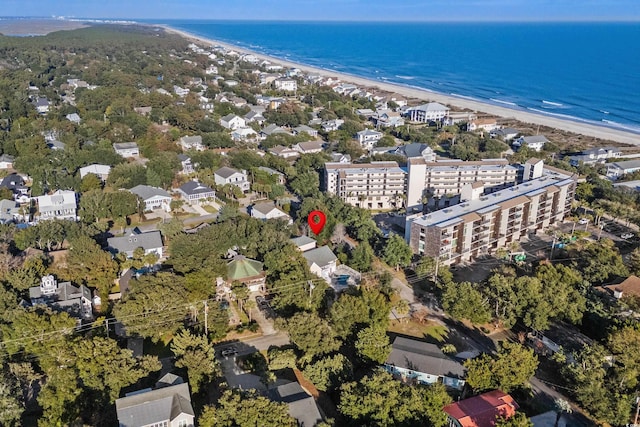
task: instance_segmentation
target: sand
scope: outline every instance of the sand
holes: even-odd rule
[[[160,26],[167,31],[182,36],[195,42],[222,46],[240,53],[249,53],[260,59],[291,68],[297,68],[307,73],[335,77],[346,83],[353,83],[362,88],[377,88],[383,91],[399,94],[405,97],[438,102],[448,106],[460,109],[472,110],[476,112],[503,118],[516,120],[525,123],[550,127],[590,137],[626,144],[640,146],[640,135],[625,131],[572,120],[559,118],[497,106],[469,99],[388,83],[368,79],[351,75],[313,67],[262,54],[227,43],[205,38],[166,26]]]
[[[38,36],[45,35],[52,32],[66,30],[72,30],[89,26],[82,22],[76,21],[45,19],[16,19],[0,20],[0,34],[15,36]]]

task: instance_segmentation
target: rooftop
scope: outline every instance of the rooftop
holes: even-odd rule
[[[253,278],[262,275],[263,269],[263,265],[261,262],[247,258],[241,255],[236,255],[227,265],[227,274],[229,280],[241,280]]]
[[[519,407],[513,398],[509,395],[499,390],[495,390],[471,398],[462,400],[445,406],[443,409],[447,414],[458,421],[462,427],[494,427],[496,424],[496,418],[498,415],[507,416],[512,416]]]
[[[168,192],[160,188],[150,186],[146,185],[138,185],[128,190],[132,193],[137,195],[144,200],[150,199],[154,197],[165,197],[170,198],[171,196]]]
[[[328,246],[322,246],[317,248],[308,250],[302,254],[307,261],[309,265],[315,264],[322,268],[337,260],[337,258]]]
[[[222,167],[214,172],[214,174],[226,179],[237,173],[242,173],[238,170],[233,168],[227,167]]]
[[[386,362],[386,364],[434,375],[441,375],[453,378],[463,378],[465,375],[465,368],[461,363],[443,353],[436,345],[418,340],[401,337],[396,337],[392,345],[392,350]]]

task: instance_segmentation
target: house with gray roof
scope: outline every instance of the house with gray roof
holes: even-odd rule
[[[269,153],[282,158],[286,159],[299,157],[300,152],[292,148],[287,147],[280,145],[269,148]]]
[[[90,173],[100,177],[101,181],[106,182],[110,173],[111,166],[107,165],[97,164],[92,164],[79,168],[80,177],[83,178]]]
[[[313,397],[304,390],[298,382],[292,382],[269,389],[267,394],[270,400],[287,404],[289,414],[296,419],[299,427],[314,427],[323,420],[315,401]]]
[[[160,231],[157,230],[145,232],[141,232],[136,228],[129,236],[114,237],[107,239],[108,247],[109,251],[114,254],[123,253],[129,258],[133,258],[133,252],[138,248],[144,249],[145,255],[152,253],[158,254],[158,258],[162,258],[163,254],[163,244]]]
[[[286,213],[274,205],[276,204],[272,202],[255,203],[250,209],[250,215],[255,218],[263,220],[274,219],[281,219],[287,221],[288,224],[292,224],[293,222],[292,218]]]
[[[194,166],[190,157],[184,154],[180,154],[179,153],[178,158],[180,161],[182,166],[182,170],[179,172],[182,174],[188,175],[194,172]]]
[[[145,389],[129,393],[124,397],[116,400],[116,409],[119,427],[146,427],[151,426],[174,427],[195,427],[195,414],[192,404],[188,385],[181,378],[171,374],[167,374],[157,383],[155,389]]]
[[[544,146],[549,140],[543,135],[535,135],[531,136],[523,136],[514,141],[512,145],[516,148],[520,148],[524,146],[528,147],[528,148],[538,152],[542,150]]]
[[[202,136],[198,135],[193,136],[184,136],[179,139],[178,144],[182,149],[186,151],[190,150],[203,151],[205,148],[202,142]]]
[[[6,154],[2,154],[0,157],[0,169],[12,169],[13,167],[14,157],[10,155]]]
[[[193,181],[189,181],[178,188],[178,192],[181,196],[183,200],[190,204],[198,204],[210,200],[215,199],[215,191],[210,187],[200,183],[197,181],[191,180]]]
[[[77,197],[75,192],[62,190],[58,190],[52,194],[36,197],[38,208],[37,220],[60,219],[64,219],[77,220]]]
[[[461,390],[465,383],[465,368],[460,362],[446,355],[434,344],[399,336],[392,342],[392,351],[383,366],[391,374],[404,380],[415,381],[422,384],[432,384],[441,381],[445,386]]]
[[[436,162],[436,157],[435,153],[431,147],[427,144],[415,143],[410,143],[397,148],[396,153],[405,157],[410,158],[423,158],[427,162]]]
[[[76,113],[66,114],[65,118],[75,124],[79,124],[81,123],[81,119],[79,115]]]
[[[508,127],[504,128],[491,130],[489,134],[491,138],[501,138],[505,141],[508,141],[514,138],[518,135],[519,131],[516,129]]]
[[[619,162],[609,163],[607,165],[607,171],[606,175],[608,179],[615,180],[620,178],[625,175],[630,174],[636,172],[640,170],[640,160],[635,160],[623,161]]]
[[[41,285],[29,288],[29,297],[32,305],[43,304],[51,308],[55,311],[66,312],[74,318],[87,320],[92,318],[91,291],[83,285],[79,287],[73,285],[69,282],[64,282],[58,283],[53,275],[49,275],[41,277]]]
[[[138,145],[134,142],[127,142],[123,143],[113,143],[113,147],[116,153],[125,158],[134,157],[138,157],[140,154]]]
[[[29,189],[26,185],[25,179],[20,175],[16,173],[12,173],[3,178],[0,182],[0,187],[4,187],[11,191],[14,195],[15,199],[28,195]]]
[[[4,199],[0,201],[0,224],[5,224],[19,221],[22,218],[20,214],[20,209],[17,203],[13,200],[8,200]]]
[[[239,187],[243,192],[250,191],[250,183],[246,171],[244,170],[241,171],[233,168],[227,167],[222,167],[214,172],[214,177],[216,185],[223,185],[230,184]]]
[[[49,110],[51,102],[45,97],[39,97],[33,102],[35,107],[39,114],[46,114]]]
[[[305,235],[301,236],[290,239],[291,242],[296,246],[299,251],[304,252],[316,248],[316,240],[313,239]]]
[[[139,197],[145,204],[145,211],[152,211],[156,209],[162,209],[169,213],[170,210],[170,203],[172,199],[171,195],[166,191],[160,188],[146,185],[139,185],[127,190]]]
[[[356,133],[356,138],[359,144],[364,148],[368,150],[372,149],[377,141],[378,141],[382,138],[384,134],[380,132],[373,130],[369,129],[365,129]]]
[[[279,126],[275,124],[271,124],[261,130],[259,134],[260,139],[264,140],[265,139],[269,136],[275,134],[285,134],[289,135],[291,134]]]
[[[307,142],[301,142],[294,145],[293,149],[297,151],[301,154],[310,154],[319,153],[323,151],[323,141],[309,141]]]
[[[295,135],[299,135],[304,132],[305,133],[314,138],[318,137],[318,132],[317,130],[306,125],[301,125],[294,128],[293,129],[293,134]]]
[[[408,108],[405,112],[411,121],[425,123],[444,119],[448,116],[449,108],[437,102],[430,102],[428,103]]]
[[[220,119],[220,123],[225,129],[235,130],[242,127],[245,127],[246,124],[245,119],[234,114],[228,114]]]
[[[330,154],[331,158],[331,162],[338,163],[347,164],[351,162],[351,156],[348,154],[336,153],[332,153]]]
[[[286,180],[284,174],[278,171],[268,167],[263,166],[259,166],[258,170],[266,173],[272,177],[274,177],[277,183],[283,185],[284,185]]]
[[[323,246],[305,251],[302,255],[306,260],[311,272],[324,279],[330,283],[332,274],[336,271],[337,265],[337,257],[328,246]]]

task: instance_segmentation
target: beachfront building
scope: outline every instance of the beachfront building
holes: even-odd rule
[[[612,147],[605,147],[601,148],[596,148],[583,151],[576,155],[568,156],[569,163],[573,166],[578,166],[581,164],[590,164],[605,163],[609,159],[621,157],[622,153],[618,148]]]
[[[541,161],[525,163],[524,172],[524,183],[489,194],[483,193],[484,187],[479,183],[469,184],[463,188],[461,197],[464,202],[431,213],[407,216],[405,231],[405,238],[414,252],[421,256],[426,256],[436,258],[446,265],[469,261],[483,254],[490,254],[532,232],[539,232],[564,219],[565,215],[570,211],[577,180],[575,176],[565,171],[544,166]]]
[[[486,131],[491,132],[489,131],[495,130],[499,128],[496,118],[479,118],[471,121],[467,125],[467,131],[473,132],[476,131]]]
[[[274,82],[274,86],[276,90],[280,90],[284,91],[293,92],[297,91],[297,84],[296,80],[289,78],[284,77],[282,78],[276,79]]]
[[[407,200],[408,208],[418,207],[428,200],[434,210],[453,203],[452,197],[460,194],[462,189],[465,185],[483,181],[486,191],[494,191],[514,185],[517,181],[519,168],[509,164],[506,159],[487,159],[479,161],[446,160],[428,161],[423,157],[412,157],[408,159]],[[436,157],[429,155],[430,159]]]
[[[324,189],[327,193],[336,195],[345,202],[353,206],[371,209],[390,209],[400,207],[403,203],[406,185],[406,172],[395,162],[373,162],[365,164],[349,164],[329,162],[325,164]]]
[[[430,103],[408,108],[405,113],[411,121],[415,122],[426,123],[433,121],[440,121],[445,119],[449,112],[449,108],[437,102],[430,102]]]
[[[505,141],[509,141],[515,138],[520,132],[516,129],[507,127],[505,128],[500,128],[491,130],[489,134],[491,138],[499,138]]]
[[[617,180],[625,175],[633,173],[640,170],[640,160],[630,160],[626,161],[611,163],[607,164],[607,170],[606,177],[612,180]]]
[[[526,147],[537,152],[541,151],[544,147],[544,146],[549,140],[543,135],[534,135],[532,136],[523,136],[514,141],[512,145],[517,149],[522,147]]]

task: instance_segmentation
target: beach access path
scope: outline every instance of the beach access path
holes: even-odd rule
[[[377,81],[324,69],[309,66],[285,60],[256,52],[227,43],[202,37],[164,25],[156,25],[168,32],[180,35],[192,41],[212,45],[218,45],[240,53],[251,54],[260,59],[291,68],[297,68],[308,74],[314,74],[327,77],[335,77],[344,82],[352,83],[364,88],[376,88],[380,90],[401,95],[407,98],[438,102],[447,105],[504,118],[512,118],[521,122],[560,129],[582,135],[625,144],[640,146],[640,135],[620,130],[577,121],[548,116],[499,106],[422,89],[413,88],[395,84]]]

